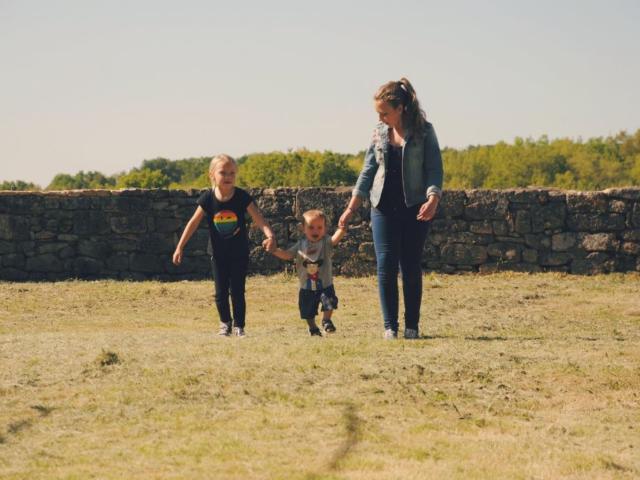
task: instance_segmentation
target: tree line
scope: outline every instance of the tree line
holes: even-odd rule
[[[470,146],[463,149],[446,148],[442,150],[445,175],[445,188],[452,189],[479,188],[505,188],[535,186],[569,189],[594,190],[612,187],[640,185],[640,128],[635,133],[629,134],[623,131],[613,136],[574,140],[563,138],[551,140],[546,136],[535,139],[516,138],[513,143],[499,142],[493,145]],[[299,149],[285,152],[255,153],[237,158],[239,166],[238,185],[246,187],[307,186],[334,186],[354,184],[364,160],[364,151],[354,154]],[[205,188],[209,186],[208,168],[211,157],[197,157],[178,160],[159,158],[143,161],[140,167],[110,176],[96,171],[80,172],[74,175],[58,174],[44,190],[136,188],[166,188],[170,189]],[[0,182],[0,190],[43,190],[37,185],[19,180]]]

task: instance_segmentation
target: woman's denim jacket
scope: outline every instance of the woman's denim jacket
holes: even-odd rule
[[[424,203],[430,195],[442,195],[443,171],[440,149],[433,125],[427,122],[423,135],[413,137],[409,131],[402,146],[402,180],[406,207]],[[385,180],[385,172],[389,155],[389,127],[383,123],[379,123],[374,131],[374,136],[371,144],[365,154],[364,164],[352,193],[353,196],[358,196],[364,199],[368,194],[373,208],[377,206],[381,198]]]

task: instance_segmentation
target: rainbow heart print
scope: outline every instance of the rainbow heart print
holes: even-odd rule
[[[228,210],[222,210],[214,215],[213,220],[214,225],[216,229],[223,238],[231,238],[237,233],[238,229],[238,218],[235,212]]]

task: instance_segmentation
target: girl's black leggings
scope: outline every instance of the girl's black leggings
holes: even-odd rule
[[[248,264],[248,257],[236,258],[223,257],[219,258],[211,256],[212,271],[215,287],[215,291],[214,295],[216,307],[220,317],[220,321],[227,323],[233,322],[233,326],[244,328],[245,324],[246,305],[245,298],[245,282],[247,274]],[[233,311],[233,318],[231,315],[229,300],[229,296],[231,296],[232,307]]]

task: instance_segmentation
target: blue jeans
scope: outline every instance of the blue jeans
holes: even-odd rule
[[[398,311],[399,307],[398,278],[398,272],[401,271],[405,312],[405,328],[417,329],[420,315],[420,307],[422,295],[422,274],[421,261],[424,244],[431,223],[416,220],[419,205],[391,214],[386,214],[374,208],[371,211],[371,224],[377,263],[377,273],[379,294],[384,322],[384,328],[398,331]]]

